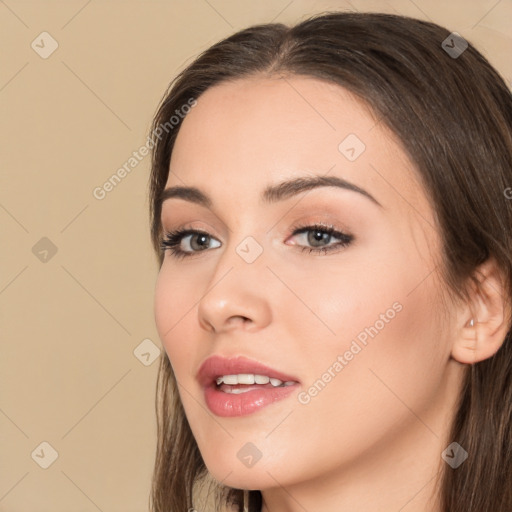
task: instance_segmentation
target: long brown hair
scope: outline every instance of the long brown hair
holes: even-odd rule
[[[300,75],[323,80],[346,88],[369,105],[380,121],[394,133],[413,162],[433,207],[443,242],[443,276],[450,291],[459,298],[466,297],[467,283],[481,263],[493,256],[505,278],[506,301],[510,303],[512,295],[512,201],[506,191],[512,186],[512,107],[511,94],[504,81],[488,62],[471,44],[459,55],[446,50],[463,48],[446,29],[435,24],[402,16],[376,13],[333,12],[315,16],[291,27],[280,24],[266,24],[247,28],[210,47],[172,81],[153,120],[153,132],[169,121],[175,112],[216,84],[253,75],[272,76]],[[512,340],[510,326],[504,344],[492,358],[468,366],[450,436],[469,452],[469,458],[456,470],[444,468],[439,487],[443,512],[510,512],[512,508]],[[158,439],[151,498],[152,512],[186,511],[193,507],[194,485],[208,474],[179,398],[176,380],[167,356],[162,352],[156,395]],[[160,265],[163,257],[161,249],[160,195],[168,179],[170,157],[182,118],[153,147],[150,186],[151,237]],[[235,505],[238,511],[243,511],[243,491],[216,485],[217,506]],[[260,512],[262,500],[260,491],[249,491],[249,511]],[[448,48],[442,44],[448,38]]]

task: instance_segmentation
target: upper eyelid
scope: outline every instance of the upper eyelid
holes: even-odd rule
[[[321,231],[330,232],[332,237],[339,239],[342,237],[346,237],[353,238],[353,235],[347,230],[342,227],[338,228],[332,225],[321,223],[323,222],[312,222],[308,223],[304,223],[294,226],[290,229],[291,233],[287,237],[297,236],[306,232],[314,230],[315,228]],[[179,232],[179,236],[182,241],[188,237],[200,234],[205,235],[221,243],[223,242],[220,240],[207,230],[193,227],[184,227],[182,228],[178,228],[168,231],[164,230],[163,236],[165,237],[167,233],[174,232]]]

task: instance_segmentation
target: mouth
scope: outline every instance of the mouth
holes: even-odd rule
[[[210,411],[216,415],[225,417],[242,416],[256,412],[269,405],[287,397],[300,386],[299,379],[242,356],[230,359],[219,356],[212,356],[203,363],[198,371],[197,378],[203,389],[206,404]]]

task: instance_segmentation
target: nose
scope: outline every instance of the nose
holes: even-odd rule
[[[261,257],[255,262],[249,264],[242,260],[232,249],[229,254],[222,255],[210,282],[198,305],[198,318],[200,326],[209,332],[218,333],[239,329],[247,331],[255,331],[265,328],[271,321],[271,307],[269,301],[271,293],[271,279],[272,275],[265,266]]]

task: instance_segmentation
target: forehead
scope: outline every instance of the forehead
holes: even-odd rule
[[[260,160],[274,160],[286,152],[287,161],[294,153],[297,159],[313,155],[318,160],[319,151],[329,150],[326,157],[339,156],[339,144],[347,133],[357,134],[360,139],[368,139],[376,120],[371,111],[350,93],[341,87],[311,78],[303,77],[269,78],[253,77],[223,83],[209,89],[199,98],[197,106],[186,117],[179,134],[173,157],[179,158],[182,145],[196,144],[196,148],[200,146],[202,154],[207,150],[224,148],[217,156],[231,160],[238,158],[247,161],[248,152],[256,153]],[[262,154],[257,151],[263,147],[273,150],[271,154]],[[371,136],[372,140],[382,135],[382,130],[377,130]],[[201,154],[196,151],[195,158],[201,158]],[[223,134],[228,138],[222,139]]]

